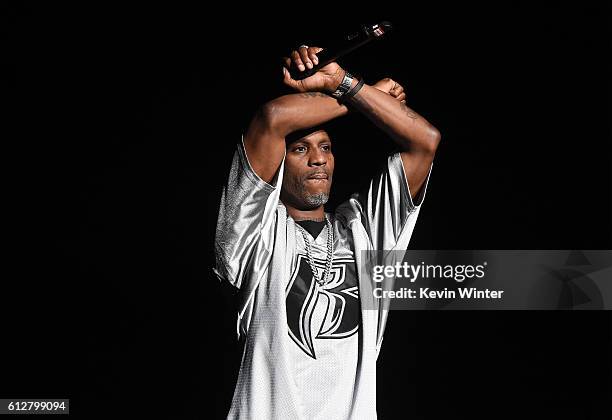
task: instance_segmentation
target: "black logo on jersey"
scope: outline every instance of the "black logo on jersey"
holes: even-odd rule
[[[360,309],[358,294],[358,288],[354,271],[354,260],[349,258],[335,259],[330,272],[330,281],[324,286],[318,285],[314,279],[310,265],[306,256],[298,255],[297,266],[287,287],[286,294],[287,319],[290,337],[309,356],[316,359],[311,321],[316,306],[319,299],[325,299],[326,305],[326,310],[323,321],[314,338],[323,339],[338,339],[348,337],[356,333],[359,327]],[[318,277],[322,276],[325,268],[325,261],[314,259]]]

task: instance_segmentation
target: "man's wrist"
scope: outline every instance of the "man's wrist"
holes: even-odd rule
[[[352,81],[351,85],[349,89],[349,93],[360,81],[359,75],[358,77],[354,77]]]
[[[337,72],[332,76],[329,78],[329,82],[326,87],[326,90],[328,94],[333,94],[331,93],[335,92],[342,82],[347,72],[347,71],[341,68],[339,68]]]
[[[342,100],[343,97],[353,88],[358,85],[359,79],[348,72],[345,72],[342,82],[338,86],[335,91],[330,95],[338,100]]]
[[[339,100],[340,104],[345,104],[350,101],[354,98],[356,94],[358,94],[363,87],[365,83],[365,81],[363,77],[359,78],[355,78],[352,83],[350,88]]]

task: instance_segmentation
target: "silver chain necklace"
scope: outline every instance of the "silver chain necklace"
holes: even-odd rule
[[[308,261],[315,280],[319,285],[323,286],[329,282],[329,275],[331,270],[333,259],[333,250],[334,236],[332,226],[330,221],[326,214],[325,218],[327,230],[327,254],[324,272],[322,278],[318,278],[316,267],[312,255],[310,239],[310,235],[303,227],[296,223],[296,225],[299,229],[304,239]]]

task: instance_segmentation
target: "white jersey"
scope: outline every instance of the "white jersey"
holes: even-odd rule
[[[377,250],[406,249],[413,231],[430,175],[413,203],[399,153],[389,156],[386,169],[372,180],[364,191],[355,194],[329,215],[334,233],[334,259],[328,283],[321,287],[314,281],[305,250],[304,239],[279,199],[285,160],[270,185],[257,176],[249,164],[243,143],[239,143],[234,156],[228,181],[223,190],[216,234],[216,274],[240,289],[241,301],[238,316],[238,334],[245,336],[244,353],[228,419],[260,420],[283,419],[376,419],[376,360],[382,340],[388,311],[373,296],[371,283],[362,269],[362,251]],[[316,269],[322,274],[327,250],[327,227],[314,239],[310,237]]]
[[[288,332],[295,345],[286,347],[289,351],[289,373],[295,382],[297,394],[300,398],[304,419],[345,419],[349,417],[358,369],[359,355],[359,336],[361,320],[355,259],[350,235],[341,236],[337,230],[333,229],[340,239],[334,243],[333,261],[327,282],[322,287],[314,280],[302,233],[295,236],[297,261],[286,287],[286,308]],[[325,269],[328,231],[324,228],[313,243],[311,234],[306,234],[311,242],[311,252],[316,270],[320,279]],[[333,216],[328,214],[333,226]]]

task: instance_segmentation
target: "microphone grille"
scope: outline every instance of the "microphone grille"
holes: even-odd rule
[[[374,36],[379,37],[383,35],[391,30],[393,26],[392,25],[389,21],[384,21],[372,26],[371,31]]]

